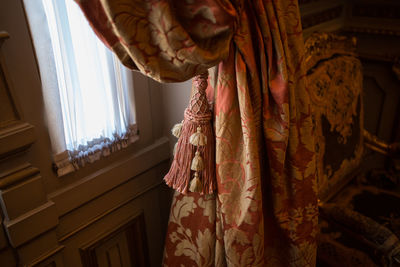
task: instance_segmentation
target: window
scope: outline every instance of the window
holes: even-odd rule
[[[77,5],[72,0],[43,0],[37,1],[25,0],[25,4],[38,59],[43,88],[48,123],[58,175],[64,175],[100,158],[124,147],[135,141],[137,137],[133,104],[132,83],[129,79],[129,72],[95,35]]]

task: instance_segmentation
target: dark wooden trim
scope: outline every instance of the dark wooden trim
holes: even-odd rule
[[[126,230],[126,235],[128,242],[128,246],[130,253],[130,257],[132,266],[136,266],[145,267],[150,266],[149,259],[149,253],[147,245],[147,237],[145,229],[145,223],[143,213],[137,218],[137,222],[131,227]]]
[[[343,11],[343,7],[344,6],[340,5],[316,13],[305,16],[301,18],[303,30],[319,24],[339,18],[342,15]]]
[[[66,247],[63,245],[59,245],[59,246],[53,249],[40,257],[36,259],[32,262],[25,266],[28,267],[36,267],[40,264],[52,257],[63,250]],[[49,266],[57,266],[56,262],[54,261],[52,261],[52,262],[47,265]]]
[[[393,36],[397,37],[400,36],[400,30],[388,29],[376,27],[378,26],[374,24],[375,28],[369,27],[356,27],[350,26],[352,27],[346,27],[342,30],[343,32],[354,33],[361,33],[371,35],[380,35]]]
[[[98,264],[96,254],[96,249],[106,242],[122,232],[125,232],[125,235],[128,241],[128,248],[130,256],[131,266],[138,267],[146,267],[150,265],[149,256],[144,216],[144,214],[142,211],[140,214],[131,217],[126,221],[114,229],[103,234],[94,240],[80,248],[79,250],[83,267],[98,267]]]
[[[307,4],[313,2],[317,2],[320,0],[300,0],[298,1],[299,5],[302,5]]]

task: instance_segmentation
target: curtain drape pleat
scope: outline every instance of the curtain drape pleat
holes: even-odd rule
[[[138,70],[159,81],[168,82],[184,81],[211,68],[207,91],[209,100],[214,102],[214,124],[216,139],[216,165],[217,193],[213,195],[200,195],[194,192],[184,195],[176,193],[173,200],[165,246],[164,266],[314,266],[316,254],[316,237],[318,229],[317,191],[313,131],[305,75],[302,31],[297,0],[258,0],[248,1],[208,0],[188,1],[76,0],[83,10],[97,34],[119,57],[124,64]]]

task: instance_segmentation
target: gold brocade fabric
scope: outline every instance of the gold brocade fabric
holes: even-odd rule
[[[218,187],[216,195],[202,196],[194,192],[184,195],[176,193],[172,204],[164,257],[164,266],[314,266],[316,253],[317,217],[317,191],[314,145],[309,96],[306,87],[304,67],[304,52],[301,25],[297,1],[288,0],[262,1],[193,0],[147,1],[119,0],[77,0],[98,35],[119,57],[124,64],[160,81],[183,81],[203,72],[213,66],[209,81],[208,96],[214,103],[214,124],[216,136],[216,171]]]

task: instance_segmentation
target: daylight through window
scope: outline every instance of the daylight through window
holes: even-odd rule
[[[48,119],[52,142],[56,144],[55,160],[58,167],[70,166],[65,171],[69,172],[84,165],[123,147],[136,140],[136,132],[133,103],[128,78],[129,71],[125,69],[114,55],[104,45],[93,32],[76,3],[69,0],[41,0],[41,9],[25,1],[39,63],[40,72],[42,77],[44,96]],[[60,129],[50,130],[54,127],[62,128],[62,134],[57,134]],[[61,117],[62,123],[54,121],[56,117]],[[53,105],[59,105],[58,110]],[[51,42],[45,43],[46,39]],[[55,96],[59,98],[54,101]],[[63,140],[52,140],[62,138]],[[56,114],[51,114],[53,110]]]

